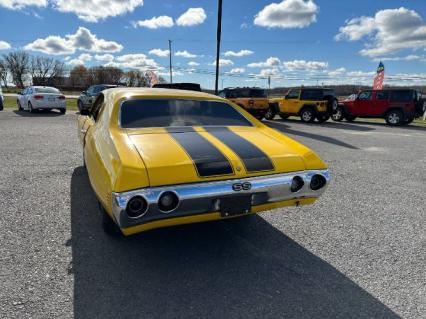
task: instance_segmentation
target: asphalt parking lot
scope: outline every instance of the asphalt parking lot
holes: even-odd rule
[[[426,127],[391,128],[381,124],[351,123],[328,123],[321,125],[308,125],[295,121],[266,122],[272,127],[284,132],[314,149],[330,165],[333,181],[325,196],[315,206],[280,210],[236,220],[193,225],[154,231],[120,240],[107,237],[101,229],[94,196],[89,185],[76,135],[76,114],[61,115],[52,112],[36,114],[7,110],[0,113],[0,318],[348,318],[426,318]]]

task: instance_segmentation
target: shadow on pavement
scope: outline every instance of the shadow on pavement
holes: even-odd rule
[[[59,111],[53,110],[55,111],[45,110],[37,111],[34,113],[30,113],[29,111],[25,111],[13,110],[14,113],[20,116],[25,117],[50,117],[63,116]]]
[[[270,127],[283,133],[298,136],[304,137],[339,146],[356,150],[360,148],[344,142],[338,139],[327,136],[295,130],[291,128],[283,122],[279,121],[269,121],[264,123]],[[311,124],[314,125],[316,124]]]
[[[71,207],[72,237],[71,241],[73,261],[68,271],[74,274],[74,317],[78,319],[89,318],[280,318],[399,318],[396,314],[328,263],[313,254],[258,216],[226,221],[191,225],[154,231],[123,239],[115,239],[108,237],[102,232],[94,194],[90,188],[86,170],[79,166],[73,173],[71,184]]]
[[[371,127],[360,125],[356,125],[355,123],[351,122],[352,123],[344,122],[338,122],[332,121],[330,120],[324,123],[318,124],[320,123],[312,123],[310,124],[302,122],[301,120],[291,119],[282,120],[277,118],[273,120],[272,122],[283,123],[289,122],[290,123],[304,126],[309,125],[315,127],[315,126],[332,128],[350,130],[364,132],[373,131],[376,129]],[[271,121],[270,121],[266,123],[270,123]],[[368,123],[363,123],[366,124],[370,124]]]

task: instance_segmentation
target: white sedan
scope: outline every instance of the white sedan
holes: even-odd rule
[[[18,110],[28,110],[31,112],[42,109],[47,110],[58,109],[62,114],[66,114],[66,102],[65,97],[58,89],[51,87],[33,86],[25,88],[22,92],[18,94],[17,101]]]

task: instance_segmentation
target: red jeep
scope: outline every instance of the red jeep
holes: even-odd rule
[[[340,102],[332,117],[334,121],[340,121],[344,119],[350,122],[354,120],[358,117],[363,118],[384,118],[387,124],[395,126],[400,125],[409,124],[416,118],[421,116],[423,112],[423,102],[421,93],[412,89],[389,89],[385,90],[368,90],[362,91],[357,95],[352,95],[348,98]]]

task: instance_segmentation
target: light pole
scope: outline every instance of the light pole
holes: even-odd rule
[[[173,78],[172,61],[172,40],[168,40],[169,44],[169,63],[170,79],[170,84],[173,84]]]
[[[218,15],[217,34],[217,45],[216,64],[216,69],[215,88],[215,92],[216,96],[218,94],[219,78],[219,72],[220,52],[221,39],[222,23],[222,0],[218,0]]]

